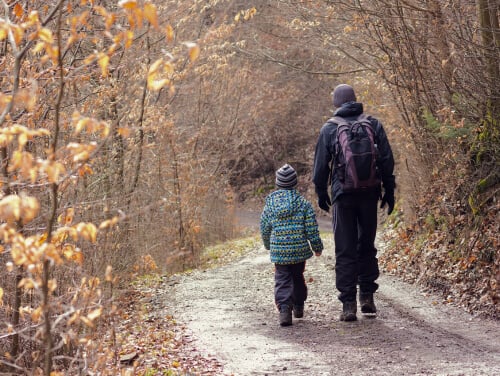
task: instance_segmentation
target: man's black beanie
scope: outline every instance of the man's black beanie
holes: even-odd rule
[[[336,86],[333,93],[333,104],[336,108],[340,107],[345,103],[349,102],[356,101],[356,98],[354,90],[350,85],[345,84],[341,84],[337,86]]]

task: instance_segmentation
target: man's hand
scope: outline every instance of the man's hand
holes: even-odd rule
[[[380,208],[384,208],[386,204],[388,205],[388,209],[387,214],[390,215],[393,211],[395,204],[394,191],[392,190],[386,190],[382,198]]]
[[[330,206],[332,205],[331,202],[330,198],[327,192],[320,192],[322,193],[318,193],[318,206],[323,210],[327,212],[329,212]]]

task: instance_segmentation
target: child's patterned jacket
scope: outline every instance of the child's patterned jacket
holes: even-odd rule
[[[323,249],[323,244],[320,237],[317,223],[314,211],[310,202],[300,195],[296,189],[280,189],[273,192],[267,196],[265,206],[261,215],[260,228],[262,238],[265,248],[270,250],[271,263],[284,264],[292,264],[304,261],[312,256],[314,251],[316,253],[321,253]]]

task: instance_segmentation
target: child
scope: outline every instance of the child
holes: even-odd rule
[[[276,171],[276,190],[267,196],[264,208],[261,217],[260,227],[262,239],[266,249],[270,251],[271,262],[275,263],[275,302],[279,311],[279,321],[281,326],[288,326],[292,324],[292,309],[296,319],[303,316],[304,303],[307,298],[307,288],[303,274],[305,267],[305,261],[313,256],[313,250],[317,257],[322,253],[323,245],[319,235],[318,227],[314,211],[310,202],[303,198],[296,189],[297,183],[297,173],[290,165],[286,164]]]

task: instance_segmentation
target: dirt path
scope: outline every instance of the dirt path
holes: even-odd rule
[[[208,355],[217,357],[224,365],[225,374],[239,375],[500,375],[500,323],[472,317],[458,309],[440,304],[435,297],[422,294],[413,286],[405,284],[389,276],[382,276],[379,281],[381,286],[376,296],[379,314],[376,319],[361,318],[355,323],[338,322],[340,307],[334,287],[334,269],[333,246],[329,243],[322,257],[309,260],[305,274],[309,284],[309,298],[306,304],[305,317],[294,321],[293,327],[279,327],[273,300],[273,268],[263,247],[258,247],[235,263],[207,271],[198,271],[166,281],[163,298],[165,311],[172,313],[177,320],[184,322],[197,341],[197,347]]]

